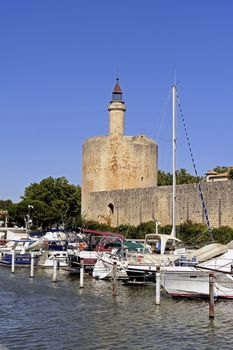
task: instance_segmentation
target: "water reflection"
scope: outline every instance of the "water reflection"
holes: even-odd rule
[[[78,276],[71,276],[61,269],[58,273],[58,282],[52,283],[52,270],[36,270],[34,278],[29,278],[30,270],[17,270],[13,276],[8,269],[0,269],[0,283],[1,291],[0,295],[1,311],[0,326],[1,324],[0,347],[5,346],[11,350],[33,349],[93,349],[97,350],[110,349],[148,349],[178,349],[182,350],[191,349],[231,349],[233,338],[231,333],[233,302],[218,302],[215,306],[216,315],[214,321],[209,320],[208,301],[173,299],[162,293],[160,306],[155,306],[155,291],[153,287],[141,287],[125,286],[119,283],[117,296],[113,298],[111,282],[97,281],[85,275],[84,288],[80,289]]]

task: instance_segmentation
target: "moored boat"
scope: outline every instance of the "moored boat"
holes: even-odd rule
[[[113,273],[113,269],[114,263],[116,266],[116,275],[117,279],[128,280],[128,277],[126,269],[128,264],[128,256],[132,254],[136,254],[140,257],[144,249],[144,245],[133,241],[125,241],[121,242],[121,246],[117,248],[113,248],[111,252],[104,252],[100,253],[97,261],[94,266],[92,273],[93,277],[97,279],[108,279],[112,278]]]
[[[194,267],[177,267],[171,270],[168,268],[161,273],[161,284],[168,294],[172,296],[179,297],[209,297],[209,279],[210,271],[205,270],[201,270]],[[215,271],[214,276],[214,292],[215,298],[224,298],[233,299],[233,279],[232,275],[228,273],[224,273],[220,271]]]
[[[192,297],[207,297],[209,294],[209,276],[211,272],[214,276],[214,292],[216,298],[233,298],[233,279],[232,275],[233,267],[233,249],[228,249],[226,245],[216,244],[210,244],[196,251],[197,260],[195,265],[191,266],[190,261],[191,260],[183,259],[180,266],[170,266],[162,269],[161,276],[161,283],[167,293],[173,296]],[[202,260],[198,264],[198,256]],[[211,259],[206,258],[211,256]],[[225,252],[221,254],[224,250]]]
[[[14,258],[15,259],[14,262],[15,267],[29,267],[31,264],[31,254],[16,254]],[[12,267],[12,253],[2,253],[1,255],[0,262],[0,266]],[[34,265],[38,264],[37,263],[37,259],[35,257],[34,261]]]
[[[68,250],[69,264],[70,272],[74,273],[75,271],[80,269],[81,261],[83,262],[85,271],[92,271],[99,257],[101,252],[111,252],[113,248],[117,247],[119,248],[125,240],[124,236],[118,233],[109,232],[92,230],[82,229],[82,233],[86,236],[84,240],[86,243],[86,247],[83,249],[74,249],[76,250],[70,249]]]
[[[152,251],[149,251],[145,248],[141,254],[133,254],[129,255],[126,270],[128,277],[127,283],[134,284],[144,283],[146,284],[151,282],[155,283],[155,273],[158,267],[163,267],[173,265],[175,261],[181,257],[189,253],[189,251],[184,248],[182,241],[174,236],[170,235],[156,233],[154,234],[146,234],[143,247],[147,247],[150,243],[153,247]]]

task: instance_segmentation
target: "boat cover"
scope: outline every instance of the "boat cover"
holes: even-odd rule
[[[227,252],[228,250],[228,246],[226,245],[221,244],[217,243],[211,243],[213,244],[209,244],[199,249],[192,252],[193,253],[188,254],[187,259],[190,260],[195,257],[197,258],[199,263],[203,262],[218,256],[223,254]]]

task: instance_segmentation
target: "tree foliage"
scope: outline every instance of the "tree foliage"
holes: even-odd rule
[[[226,226],[222,226],[218,228],[213,228],[211,234],[208,230],[205,224],[198,223],[194,223],[190,221],[184,223],[176,226],[177,237],[182,240],[185,245],[191,248],[198,248],[210,243],[215,242],[226,244],[233,240],[233,228]],[[110,227],[106,225],[99,224],[95,222],[86,223],[86,227],[90,229],[101,230],[110,231],[119,232],[123,234],[126,238],[131,239],[143,239],[147,233],[156,233],[156,225],[154,221],[151,221],[146,223],[142,223],[137,226],[126,225],[121,225],[115,228]],[[159,226],[158,232],[164,234],[171,234],[172,227],[170,224],[165,226]]]
[[[229,180],[233,180],[233,169],[230,169],[228,172],[228,178]]]
[[[190,174],[186,169],[182,168],[181,169],[176,171],[176,182],[178,185],[182,184],[197,183],[201,181],[202,181],[202,177],[197,177],[193,175]],[[169,172],[158,170],[158,186],[172,185],[173,179],[173,175]]]
[[[7,200],[0,200],[0,209],[4,210],[8,210],[11,206],[13,204],[11,200],[9,199]]]
[[[171,173],[160,170],[158,170],[158,186],[164,186],[171,185],[172,183],[172,175]]]
[[[229,172],[228,171],[228,167],[224,166],[215,166],[217,167],[213,168],[213,172],[214,171],[220,174],[221,173]]]
[[[74,228],[82,225],[81,210],[81,187],[69,184],[68,180],[64,177],[56,178],[49,177],[44,179],[39,183],[34,183],[27,187],[26,187],[24,195],[21,202],[10,206],[9,212],[11,221],[20,226],[24,226],[26,216],[29,214],[34,227],[50,228],[56,226],[63,226],[71,228]]]

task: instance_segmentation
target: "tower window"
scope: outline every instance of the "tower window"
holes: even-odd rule
[[[114,212],[114,207],[112,203],[111,202],[108,206],[108,207],[113,215]]]
[[[145,180],[144,179],[144,177],[141,177],[141,181]]]
[[[112,101],[121,101],[122,103],[122,93],[113,93],[112,96]]]

